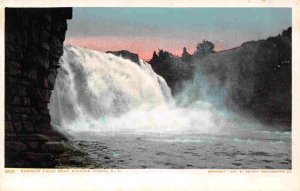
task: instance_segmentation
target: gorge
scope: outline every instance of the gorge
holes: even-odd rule
[[[236,48],[220,52],[213,52],[202,57],[197,57],[185,52],[185,57],[176,57],[164,51],[148,63],[142,60],[135,54],[125,51],[112,51],[105,53],[63,44],[67,27],[66,20],[72,18],[72,8],[36,9],[20,9],[6,8],[5,45],[5,167],[58,167],[61,157],[65,155],[66,149],[62,143],[66,141],[76,150],[83,152],[96,163],[94,167],[105,168],[291,168],[291,27],[276,37],[254,42],[247,42]]]

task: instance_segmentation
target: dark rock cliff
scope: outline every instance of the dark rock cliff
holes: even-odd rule
[[[52,128],[50,124],[50,116],[47,108],[52,90],[53,90],[58,66],[58,62],[63,53],[63,43],[65,39],[65,33],[67,29],[67,20],[72,18],[72,8],[6,8],[5,11],[5,167],[54,167],[57,163],[57,156],[65,150],[60,142],[62,139]]]
[[[190,56],[188,59],[188,63],[184,61],[186,57],[183,59],[179,57],[175,56],[168,52],[163,50],[160,50],[157,55],[155,51],[152,58],[149,62],[154,71],[165,79],[168,85],[171,89],[172,94],[174,95],[179,92],[181,91],[182,87],[184,81],[189,80],[193,78],[194,66],[189,63],[193,60]]]
[[[271,37],[265,40],[247,42],[236,48],[216,53],[210,54],[202,59],[193,60],[209,78],[212,84],[219,84],[227,90],[228,94],[226,100],[226,104],[233,109],[242,109],[245,111],[249,111],[251,115],[265,122],[272,123],[280,123],[289,126],[291,125],[292,84],[291,80],[292,75],[291,48],[292,43],[290,27],[281,34],[275,37]]]
[[[124,59],[128,59],[138,64],[139,66],[140,62],[139,64],[139,58],[138,54],[136,54],[126,50],[121,50],[119,51],[108,51],[105,53],[109,53],[114,54],[114,55],[123,57]]]
[[[189,80],[193,80],[193,74],[199,71],[205,75],[212,86],[217,86],[217,88],[225,88],[227,95],[225,99],[225,105],[238,112],[243,112],[268,123],[280,123],[290,127],[291,123],[291,105],[292,101],[291,84],[292,75],[291,50],[292,41],[291,36],[291,27],[275,37],[271,37],[265,40],[247,42],[236,48],[219,52],[213,52],[201,57],[190,55],[184,50],[182,58],[177,57],[165,51],[160,51],[158,55],[154,52],[153,57],[149,62],[156,73],[164,77],[171,89],[173,96],[181,91],[183,82]]]

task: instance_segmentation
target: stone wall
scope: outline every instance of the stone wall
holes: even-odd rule
[[[67,29],[67,19],[72,19],[72,8],[6,8],[5,11],[5,167],[52,167],[56,165],[58,155],[65,150],[61,144],[62,138],[53,130],[50,124],[50,116],[47,108],[52,90],[53,90],[58,66],[58,62],[63,53],[63,43],[65,39],[65,33]]]

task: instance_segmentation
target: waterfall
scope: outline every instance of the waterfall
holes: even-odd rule
[[[176,95],[174,100],[164,79],[156,74],[148,63],[141,60],[137,63],[114,55],[71,46],[64,46],[64,54],[61,58],[55,85],[48,107],[50,111],[52,126],[68,137],[76,148],[90,154],[89,156],[102,167],[109,168],[113,167],[124,168],[213,168],[264,168],[271,163],[276,168],[290,167],[291,161],[291,153],[290,132],[275,131],[271,128],[254,121],[246,119],[229,111],[224,103],[224,99],[227,95],[226,88],[222,88],[212,85],[209,78],[199,71],[195,73],[193,80],[183,83],[183,90]],[[267,162],[261,163],[262,159]]]
[[[150,65],[142,60],[137,63],[131,61],[114,55],[68,45],[64,47],[64,53],[60,60],[60,67],[58,70],[55,87],[48,106],[50,111],[52,125],[62,132],[70,135],[78,133],[87,132],[93,134],[97,132],[106,133],[154,133],[156,132],[165,134],[176,133],[218,133],[223,132],[238,133],[240,128],[249,129],[255,128],[262,125],[236,116],[225,107],[222,100],[226,93],[221,89],[215,89],[209,86],[207,79],[199,72],[195,75],[194,80],[185,84],[182,92],[176,96],[177,105],[171,94],[170,89],[164,79],[153,71]]]
[[[139,64],[133,62],[114,55],[77,47],[66,45],[64,48],[64,53],[60,61],[60,67],[58,70],[55,87],[50,100],[49,107],[52,123],[54,126],[67,126],[75,121],[80,119],[93,120],[103,119],[107,117],[117,117],[134,110],[146,112],[155,108],[165,106],[172,103],[173,99],[171,95],[170,89],[163,78],[159,76],[154,72],[149,64],[140,59]]]

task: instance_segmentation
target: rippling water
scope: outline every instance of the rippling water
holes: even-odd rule
[[[72,143],[79,149],[88,153],[91,158],[95,161],[98,167],[109,168],[160,168],[167,169],[196,168],[205,169],[205,168],[232,169],[291,169],[291,142],[290,140],[291,132],[285,132],[255,131],[251,133],[252,138],[246,138],[250,136],[245,134],[243,136],[200,134],[186,134],[182,135],[178,134],[169,135],[157,134],[146,135],[138,134],[120,134],[92,135],[88,133],[82,133],[83,137],[88,134],[90,141],[73,141]]]

